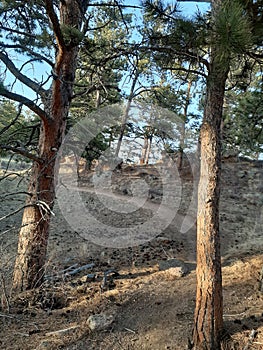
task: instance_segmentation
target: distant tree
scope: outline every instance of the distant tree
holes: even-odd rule
[[[245,87],[245,91],[238,86],[235,90],[227,92],[226,97],[226,101],[224,110],[223,127],[223,154],[229,154],[233,153],[245,156],[249,156],[257,159],[262,152],[263,154],[263,103],[262,96],[263,84],[261,80],[261,73],[255,75],[254,80],[250,85]]]
[[[69,116],[69,120],[68,127],[70,127],[77,121],[89,115],[90,129],[95,131],[94,138],[85,145],[85,138],[82,140],[83,148],[82,156],[87,160],[87,168],[91,168],[92,160],[98,159],[110,146],[117,136],[118,125],[107,125],[107,121],[101,121],[96,120],[96,114],[90,112],[99,108],[121,102],[122,97],[119,86],[126,63],[126,56],[130,50],[123,50],[123,46],[127,46],[129,35],[125,25],[130,24],[131,16],[128,14],[122,15],[113,7],[106,7],[94,8],[93,13],[94,18],[92,22],[95,29],[90,36],[85,38],[80,48],[79,56],[80,60],[76,73],[76,81],[74,89],[74,97]],[[100,122],[105,126],[104,130],[96,132],[95,124],[98,125],[97,130],[101,130]],[[103,25],[108,22],[107,26]]]

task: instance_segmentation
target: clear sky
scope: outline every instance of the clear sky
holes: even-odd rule
[[[26,65],[23,69],[23,73],[28,76],[37,81],[44,81],[50,73],[50,67],[44,64],[37,63],[33,65],[32,63]],[[9,73],[3,74],[6,68],[0,64],[0,76],[3,77],[4,75],[4,84],[9,86],[14,92],[19,93],[26,96],[30,98],[34,98],[34,93],[28,88],[19,82],[17,81],[14,83],[14,78]],[[182,15],[186,17],[190,17],[194,15],[197,11],[204,12],[208,10],[210,5],[207,3],[193,2],[179,2],[179,8]],[[15,64],[19,67],[23,65],[26,59],[17,53],[13,53],[11,57]],[[132,5],[136,5],[141,6],[141,0],[125,0],[123,4]],[[168,4],[173,4],[173,1],[164,1]],[[134,10],[139,12],[141,10]],[[15,86],[12,86],[13,82]]]

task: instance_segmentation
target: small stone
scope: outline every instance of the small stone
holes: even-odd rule
[[[171,259],[167,260],[161,261],[159,263],[159,270],[162,271],[167,271],[173,277],[181,277],[187,274],[188,273],[188,269],[186,265],[181,261],[176,259]]]
[[[186,273],[182,267],[177,267],[175,268],[170,268],[167,270],[166,271],[167,274],[169,274],[169,276],[173,278],[177,278],[178,276],[178,278],[182,277],[186,275]]]
[[[103,330],[109,327],[113,322],[115,317],[113,316],[115,315],[107,315],[102,313],[100,314],[91,315],[87,320],[88,327],[93,331]]]

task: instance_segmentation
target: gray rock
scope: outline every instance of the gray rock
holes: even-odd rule
[[[113,322],[115,318],[114,315],[107,315],[102,313],[100,314],[91,315],[87,320],[88,327],[93,331],[96,331],[103,330],[109,327]]]
[[[170,275],[174,277],[181,277],[186,275],[189,271],[186,265],[182,261],[175,259],[170,259],[168,260],[160,261],[159,264],[159,270],[161,271],[165,271],[169,272]]]

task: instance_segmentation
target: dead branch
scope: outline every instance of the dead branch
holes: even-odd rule
[[[27,204],[29,205],[25,205],[8,214],[0,218],[0,221],[4,220],[16,214],[22,210],[23,210],[27,207],[31,207],[35,205],[31,204]]]
[[[37,162],[38,163],[42,163],[43,161],[43,159],[39,157],[38,157],[33,154],[29,152],[25,149],[21,147],[15,147],[7,145],[0,145],[0,149],[14,152],[15,153],[22,155],[27,158]]]
[[[40,55],[42,54],[37,53],[29,48],[22,45],[17,45],[19,44],[14,45],[1,43],[0,46],[1,47],[5,48],[18,49],[23,50],[27,52],[31,55],[34,56],[37,60],[41,60],[45,62],[52,67],[54,66],[54,63],[44,56]],[[1,30],[1,26],[0,28]]]
[[[0,317],[4,317],[12,319],[16,317],[14,316],[8,315],[0,313]]]
[[[50,117],[46,114],[44,110],[43,110],[31,100],[21,95],[11,92],[6,89],[2,87],[1,86],[1,90],[0,95],[1,95],[7,98],[25,105],[26,106],[32,111],[38,115],[43,121],[50,119]],[[1,51],[0,54],[1,56]]]
[[[93,268],[96,265],[93,263],[88,264],[78,267],[78,263],[77,263],[63,270],[58,271],[55,275],[51,276],[46,276],[46,279],[51,280],[58,279],[56,278],[61,278],[74,275],[84,270]]]

